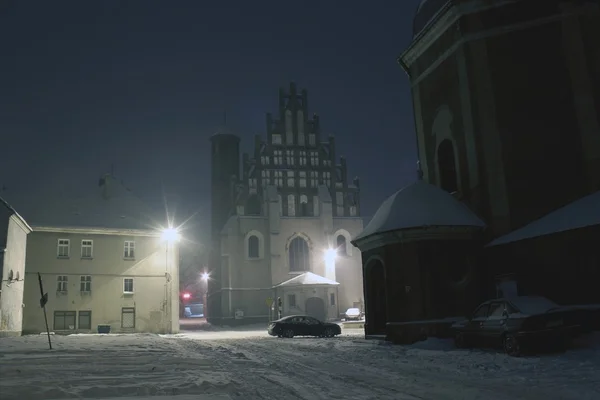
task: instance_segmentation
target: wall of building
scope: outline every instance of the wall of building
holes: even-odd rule
[[[3,257],[3,261],[0,301],[0,336],[18,336],[22,333],[23,310],[23,301],[25,270],[25,264],[27,244],[27,237],[29,229],[21,220],[18,216],[3,213],[2,220],[7,222],[1,229],[5,229],[6,235],[6,247],[4,253],[0,253],[0,257]],[[8,278],[12,271],[12,279]]]
[[[179,325],[178,247],[171,245],[168,252],[165,244],[158,237],[68,233],[35,232],[30,235],[27,252],[27,278],[25,286],[25,307],[23,325],[23,332],[40,332],[45,330],[43,314],[38,304],[40,296],[37,273],[41,274],[45,290],[48,294],[47,314],[50,329],[57,332],[62,330],[54,326],[55,312],[77,312],[77,320],[74,327],[76,331],[95,331],[98,325],[110,325],[112,331],[167,332],[169,325],[172,332],[177,332]],[[131,328],[122,326],[122,308],[135,308],[135,326]],[[70,256],[61,258],[57,256],[58,239],[70,239]],[[91,311],[91,329],[79,328],[79,315],[80,311]],[[93,240],[93,258],[82,258],[81,240]],[[133,259],[123,257],[125,241],[135,241],[135,254]],[[91,276],[91,288],[89,292],[81,291],[81,276]],[[124,278],[133,279],[133,293],[125,293]],[[58,276],[67,278],[66,291],[59,290]],[[166,277],[167,271],[170,278],[169,286]]]

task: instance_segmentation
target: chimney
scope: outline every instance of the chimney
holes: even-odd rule
[[[112,183],[112,175],[108,173],[102,176],[99,181],[99,185],[101,188],[102,192],[101,194],[104,199],[107,200],[111,197],[111,191],[110,187]]]

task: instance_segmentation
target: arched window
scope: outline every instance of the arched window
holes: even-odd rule
[[[458,181],[456,161],[453,145],[449,139],[445,139],[440,143],[438,148],[437,157],[439,172],[439,184],[442,189],[450,193],[458,191]]]
[[[246,204],[245,211],[246,216],[247,215],[261,215],[261,203],[259,198],[257,194],[253,194],[248,197]]]
[[[345,236],[341,234],[337,236],[337,251],[339,255],[347,255],[347,245],[346,238]]]
[[[288,204],[288,216],[293,217],[296,215],[296,208],[295,199],[295,195],[291,194],[289,194],[288,197],[287,206]]]
[[[296,237],[290,242],[289,249],[289,262],[290,272],[300,272],[309,271],[310,267],[310,253],[307,241],[300,237]]]
[[[248,238],[248,258],[260,258],[260,242],[258,237],[254,235],[253,235]]]
[[[308,199],[306,195],[301,195],[300,198],[300,216],[308,216],[309,209],[308,206]]]

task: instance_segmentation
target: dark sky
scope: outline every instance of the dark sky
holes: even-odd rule
[[[395,60],[410,42],[413,16],[418,0],[333,1],[210,0],[65,1],[1,0],[0,5],[0,182],[13,191],[33,190],[44,183],[58,187],[93,182],[113,164],[116,172],[137,194],[151,202],[160,199],[162,190],[179,195],[180,216],[199,209],[199,225],[209,220],[209,137],[222,121],[223,110],[227,110],[228,125],[243,138],[242,150],[251,150],[253,134],[265,134],[265,112],[277,112],[279,86],[287,87],[292,80],[308,90],[310,111],[320,114],[324,131],[336,137],[338,154],[347,156],[350,176],[361,177],[363,215],[371,216],[385,197],[416,178],[416,153],[412,108],[408,79]]]

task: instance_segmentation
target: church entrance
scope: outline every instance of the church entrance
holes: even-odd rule
[[[375,260],[367,265],[366,272],[366,311],[365,315],[366,319],[367,334],[374,335],[381,335],[385,334],[385,329],[387,321],[387,311],[386,284],[384,266],[379,260]]]
[[[317,319],[321,321],[326,321],[326,315],[325,304],[323,299],[318,297],[311,297],[306,300],[305,306],[306,314]]]

